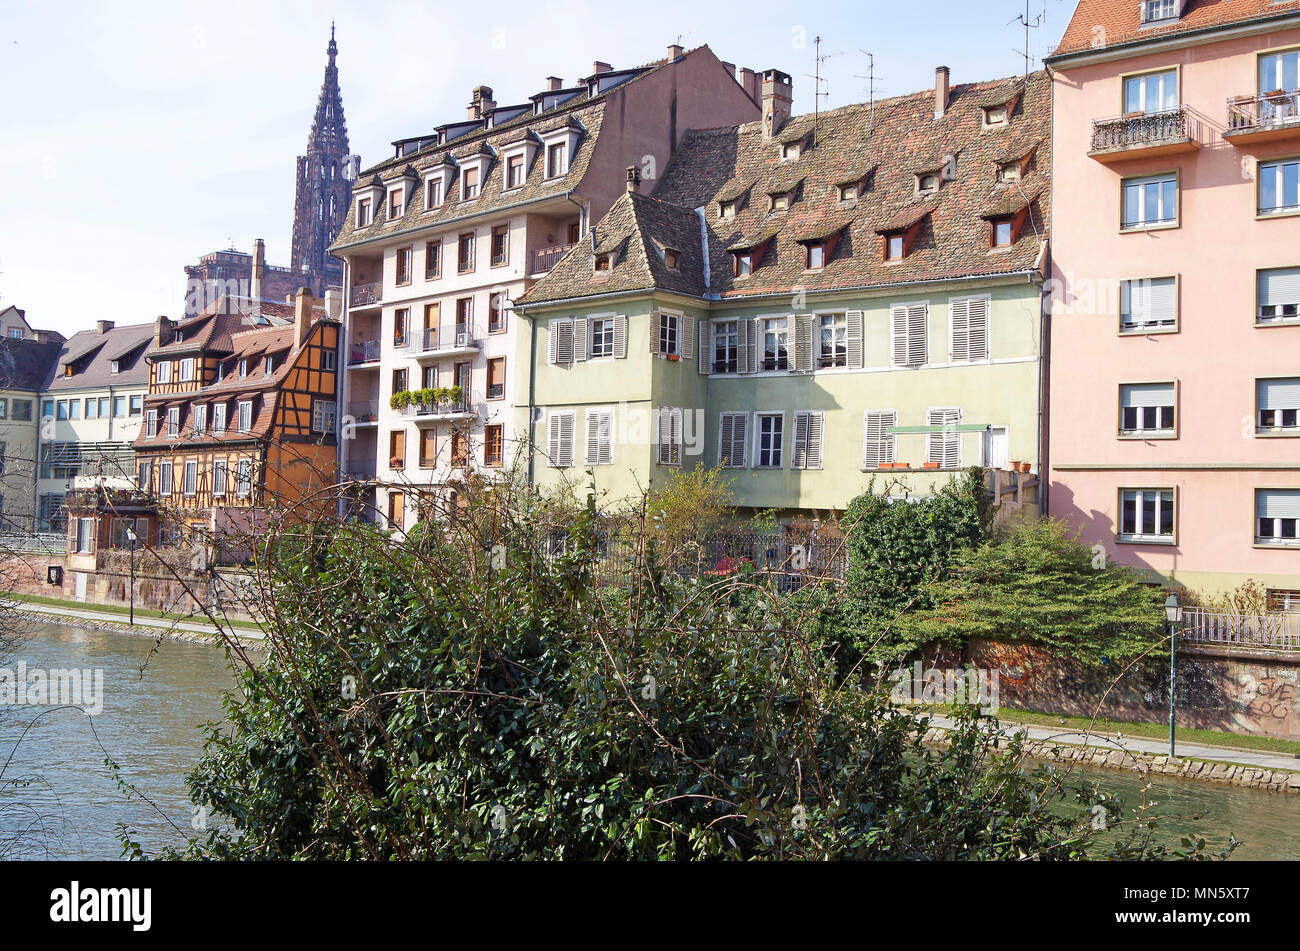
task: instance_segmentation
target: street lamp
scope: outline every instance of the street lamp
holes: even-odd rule
[[[1164,606],[1170,643],[1170,695],[1169,736],[1170,758],[1175,757],[1175,719],[1176,701],[1175,697],[1176,683],[1176,649],[1178,626],[1183,616],[1183,609],[1176,594],[1171,593],[1167,599]]]
[[[134,554],[137,537],[134,527],[128,526],[126,529],[130,547],[130,590],[129,594],[130,610],[129,622],[134,627]]]

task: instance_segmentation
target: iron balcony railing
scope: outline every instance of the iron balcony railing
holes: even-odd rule
[[[1194,137],[1197,122],[1184,107],[1175,110],[1094,120],[1091,147],[1091,152],[1103,152],[1186,141]]]
[[[558,262],[574,245],[569,244],[553,247],[535,251],[533,273],[545,273],[552,269]]]
[[[353,307],[370,305],[380,303],[382,299],[382,282],[354,285],[351,292],[350,303]]]
[[[413,334],[407,347],[407,352],[415,354],[480,347],[482,342],[472,337],[472,333],[464,329],[463,325],[458,325],[453,333],[441,334],[437,328],[431,328]]]
[[[360,341],[349,344],[348,361],[349,366],[370,363],[379,361],[381,348],[379,341]]]
[[[1233,97],[1228,100],[1228,133],[1269,129],[1300,125],[1300,92],[1274,92],[1262,95]]]
[[[466,414],[470,413],[469,402],[466,398],[459,401],[422,404],[411,404],[403,407],[402,412],[405,417],[414,418],[437,416],[446,416]]]

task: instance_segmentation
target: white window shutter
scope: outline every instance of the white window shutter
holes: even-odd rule
[[[574,431],[575,413],[566,413],[561,417],[560,456],[561,465],[566,468],[572,467],[574,458]]]
[[[627,318],[624,314],[614,317],[614,357],[624,359],[627,357]]]
[[[550,466],[557,468],[560,464],[560,452],[561,448],[560,429],[560,418],[556,413],[551,413],[548,418],[548,453]]]
[[[892,365],[897,366],[908,366],[908,310],[905,306],[899,305],[891,308]]]
[[[694,316],[682,315],[678,321],[678,343],[679,355],[684,359],[688,360],[693,358],[695,353],[695,320]]]
[[[600,421],[600,414],[588,409],[585,416],[586,424],[586,441],[585,464],[590,465],[598,464],[600,449],[599,439]]]
[[[719,428],[718,455],[717,464],[719,468],[728,468],[734,466],[734,461],[730,457],[730,448],[734,439],[735,418],[732,414],[724,413],[720,415]]]
[[[864,367],[864,315],[862,311],[847,311],[846,316],[846,362],[848,367],[860,369]]]
[[[808,414],[808,431],[806,460],[806,469],[822,469],[822,455],[824,414],[818,412]]]
[[[897,414],[893,411],[873,411],[869,410],[864,412],[863,448],[864,446],[863,465],[865,469],[876,469],[887,463],[894,463],[894,436],[887,431],[897,425]]]
[[[794,416],[794,432],[793,451],[791,455],[791,469],[807,469],[808,443],[810,414],[805,412],[796,412]]]
[[[761,358],[763,343],[762,321],[758,318],[752,318],[750,322],[750,362],[751,372],[759,372],[762,365]]]
[[[813,367],[813,327],[814,319],[812,315],[795,315],[792,319],[795,342],[794,351],[794,370],[799,371],[811,371]]]
[[[970,310],[971,298],[955,298],[950,301],[951,341],[951,362],[965,362],[970,360]]]
[[[928,304],[919,304],[908,308],[907,320],[908,324],[907,338],[908,356],[908,365],[914,367],[924,366],[928,361]]]
[[[960,466],[961,456],[961,433],[954,429],[949,432],[933,432],[928,435],[928,461],[939,463],[943,469],[955,469]],[[928,418],[928,426],[956,427],[961,421],[961,410],[957,408],[942,408],[929,411]]]
[[[588,341],[588,318],[575,318],[573,326],[573,349],[575,361],[585,361],[589,358]]]
[[[747,434],[748,414],[744,413],[733,414],[733,438],[731,446],[731,463],[734,468],[746,468]]]
[[[748,374],[754,372],[750,361],[751,354],[750,341],[751,324],[748,319],[737,319],[737,371],[741,374]]]
[[[651,321],[649,345],[649,352],[653,355],[662,355],[661,342],[662,329],[664,320],[664,315],[657,311],[651,313]]]
[[[988,297],[972,298],[969,302],[969,351],[971,360],[984,360],[990,358],[989,345],[989,325],[991,301]]]
[[[552,326],[556,335],[555,354],[555,363],[565,365],[572,364],[574,356],[573,321],[570,317],[556,322]]]
[[[703,375],[707,375],[710,371],[711,351],[712,347],[711,334],[711,326],[708,320],[701,319],[698,324],[698,372]]]

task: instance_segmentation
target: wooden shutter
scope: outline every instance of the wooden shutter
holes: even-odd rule
[[[822,469],[823,426],[824,416],[821,412],[808,413],[808,430],[806,454],[805,460],[807,469]]]
[[[682,314],[678,319],[678,345],[679,355],[684,359],[692,359],[695,354],[695,317]]]
[[[961,433],[955,430],[948,432],[932,432],[928,434],[928,461],[939,463],[943,469],[954,469],[960,467],[961,453]],[[961,410],[957,408],[942,408],[929,411],[928,418],[928,426],[956,427],[961,421]]]
[[[575,361],[585,361],[589,358],[588,329],[588,318],[576,318],[573,325],[573,352]]]
[[[649,352],[653,355],[662,355],[661,343],[660,345],[662,327],[664,319],[664,315],[656,310],[651,313],[651,322],[649,340]]]
[[[614,356],[617,358],[627,358],[627,318],[624,314],[614,317]]]
[[[894,462],[895,437],[887,431],[897,425],[897,413],[893,411],[873,411],[869,410],[864,412],[863,454],[863,466],[867,469],[876,469],[887,463]]]
[[[556,347],[558,335],[557,331],[558,327],[558,321],[552,320],[547,328],[548,344],[548,355],[547,359],[548,365],[554,365],[557,361],[557,347]]]
[[[718,465],[724,468],[744,468],[746,464],[747,428],[748,414],[730,412],[721,414],[720,419],[719,450]]]
[[[612,463],[612,413],[608,410],[588,410],[586,416],[586,465],[608,465]]]
[[[561,434],[560,415],[552,412],[548,419],[548,461],[550,466],[559,467],[561,446]]]
[[[698,326],[698,373],[705,375],[709,374],[712,354],[711,326],[708,320],[700,319]]]
[[[555,364],[564,365],[572,364],[574,357],[574,327],[572,318],[553,320],[551,326],[552,343],[550,352],[551,356],[550,362]]]
[[[794,429],[793,450],[791,454],[791,469],[803,469],[807,468],[808,443],[810,414],[803,412],[795,412],[794,417]]]
[[[794,370],[799,371],[811,371],[813,367],[813,343],[814,317],[810,315],[796,315],[791,318],[794,341]]]
[[[762,365],[761,358],[763,341],[762,326],[762,321],[756,317],[749,321],[750,325],[750,362],[751,372],[760,372]]]
[[[908,307],[901,305],[896,305],[891,310],[891,358],[893,366],[907,366],[908,354],[907,334],[908,330]]]
[[[988,296],[968,299],[969,341],[969,360],[984,360],[989,358],[989,324],[991,300]]]
[[[970,360],[970,298],[955,298],[950,301],[951,338],[951,362],[965,362]]]
[[[908,365],[914,367],[924,366],[928,361],[928,305],[924,304],[909,306],[907,315],[908,325],[907,335],[908,347]]]
[[[586,413],[586,450],[585,461],[587,465],[597,465],[600,454],[600,424],[601,418],[598,412],[588,409]]]
[[[848,367],[860,369],[864,367],[864,315],[862,311],[847,311],[846,316],[846,362]]]
[[[754,372],[750,360],[752,352],[750,342],[751,321],[741,318],[736,321],[737,331],[737,373],[746,374]]]

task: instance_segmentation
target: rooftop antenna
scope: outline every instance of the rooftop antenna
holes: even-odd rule
[[[1030,5],[1032,0],[1025,0],[1025,12],[1008,23],[1019,23],[1023,25],[1025,34],[1024,50],[1015,52],[1021,52],[1024,58],[1024,74],[1026,81],[1031,70],[1032,58],[1030,50],[1030,31],[1041,27],[1045,16],[1046,9],[1045,5],[1043,12],[1036,16],[1031,17]]]
[[[815,74],[803,74],[809,78],[813,78],[815,82],[813,95],[814,101],[814,130],[819,125],[820,99],[824,97],[829,97],[829,90],[823,91],[822,86],[827,82],[821,76],[821,66],[823,62],[841,54],[837,52],[825,54],[820,53],[821,36],[815,36]]]
[[[868,73],[864,76],[858,75],[853,78],[867,80],[869,105],[870,109],[868,133],[874,132],[874,104],[876,89],[876,79],[874,67],[874,54],[865,50],[858,50],[868,59]]]

